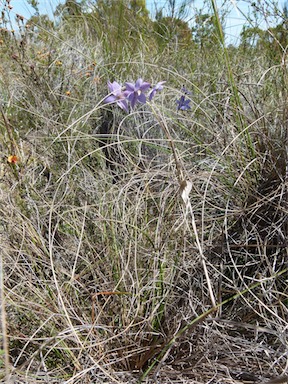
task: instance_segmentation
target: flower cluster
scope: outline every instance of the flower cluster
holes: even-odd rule
[[[115,103],[128,114],[129,110],[128,106],[130,102],[130,105],[133,110],[137,103],[145,104],[148,98],[150,102],[157,92],[163,90],[163,85],[165,81],[158,82],[153,88],[149,82],[142,81],[144,79],[140,78],[134,83],[126,82],[124,86],[115,81],[111,82],[108,82],[109,95],[104,99],[104,103],[109,104]],[[184,86],[181,89],[182,95],[179,100],[176,100],[177,110],[186,111],[191,109],[190,102],[192,101],[186,97],[192,93],[188,91]]]
[[[115,103],[123,110],[128,113],[128,103],[130,103],[132,110],[137,103],[145,104],[147,100],[146,92],[150,89],[148,96],[150,102],[157,92],[163,90],[164,81],[158,83],[151,89],[151,84],[142,80],[140,77],[135,83],[126,82],[124,88],[120,84],[115,81],[112,83],[108,81],[108,87],[110,94],[104,99],[104,103]]]
[[[178,103],[177,110],[181,110],[185,111],[191,109],[190,105],[191,100],[186,98],[186,95],[191,95],[191,92],[190,92],[183,86],[181,90],[184,94],[181,96],[179,100],[176,100],[177,105]]]
[[[9,155],[7,159],[8,163],[12,164],[16,164],[19,160],[18,156],[14,155]]]

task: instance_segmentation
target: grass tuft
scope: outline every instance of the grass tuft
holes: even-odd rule
[[[158,10],[156,21],[150,18],[143,2],[107,1],[59,4],[53,21],[37,12],[30,20],[16,15],[17,34],[11,8],[7,0],[1,5],[0,68],[1,107],[0,126],[1,173],[0,216],[1,255],[0,263],[1,319],[0,380],[30,383],[166,383],[267,381],[276,377],[287,379],[287,342],[286,337],[288,304],[287,281],[287,92],[286,47],[283,25],[285,13],[274,8],[274,16],[280,20],[276,29],[261,32],[256,27],[243,30],[239,46],[226,45],[224,19],[215,1],[209,2],[210,10],[195,17],[196,27],[191,28],[185,20],[185,1],[177,17],[171,1],[171,17]],[[116,104],[105,103],[108,82],[131,83],[141,78],[154,84],[165,80],[164,88],[150,101],[139,103],[127,113]],[[186,108],[176,109],[184,95]],[[259,5],[255,12],[265,17],[264,9]],[[260,2],[272,10],[272,1]],[[274,46],[267,44],[272,35]]]

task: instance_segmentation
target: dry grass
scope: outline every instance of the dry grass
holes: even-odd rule
[[[34,52],[45,39],[30,41],[21,60],[15,63],[9,55],[19,45],[8,41],[4,52],[9,68],[9,81],[1,74],[3,101],[1,127],[2,155],[1,178],[1,328],[3,343],[0,358],[1,381],[20,383],[138,383],[226,383],[261,382],[287,373],[287,136],[286,130],[287,102],[283,97],[287,76],[285,66],[267,68],[265,53],[260,56],[254,70],[240,71],[240,66],[250,68],[252,58],[238,50],[231,59],[231,67],[238,75],[239,106],[231,97],[229,79],[220,58],[213,69],[203,53],[202,74],[196,69],[202,59],[198,55],[194,74],[172,62],[168,66],[152,52],[135,52],[132,62],[110,63],[101,51],[101,42],[88,33],[89,25],[68,38],[64,33],[69,24],[47,34],[50,45],[58,40],[56,51],[43,58]],[[116,76],[125,82],[134,72],[153,81],[167,80],[166,87],[151,105],[145,105],[127,116],[102,104],[107,79]],[[175,101],[183,83],[192,91],[190,112],[175,111]],[[15,164],[6,162],[12,153],[20,158]],[[192,186],[183,197],[183,181]],[[33,59],[36,67],[27,64]]]

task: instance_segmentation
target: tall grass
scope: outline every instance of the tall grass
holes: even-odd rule
[[[115,7],[101,4],[101,12],[67,14],[66,10],[55,25],[41,16],[28,21],[17,18],[19,33],[13,32],[10,21],[14,16],[7,3],[3,4],[0,80],[1,94],[1,261],[0,270],[2,346],[0,350],[1,380],[18,382],[113,383],[159,382],[260,381],[287,374],[287,117],[285,47],[280,61],[272,63],[269,51],[252,46],[227,47],[216,2],[212,1],[211,8],[218,45],[199,46],[178,38],[179,24],[155,26],[145,13],[135,15],[120,2]],[[103,101],[107,93],[107,81],[131,82],[140,77],[154,84],[166,80],[165,87],[152,101],[138,106],[128,115],[115,105],[106,105]],[[183,84],[192,109],[185,111],[177,110],[177,101],[183,94]],[[166,29],[170,33],[158,38]]]

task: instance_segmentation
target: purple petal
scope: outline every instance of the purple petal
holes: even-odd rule
[[[165,81],[160,81],[162,82],[158,82],[155,86],[154,88],[157,90],[159,90],[159,91],[163,89],[163,84],[167,82]]]
[[[136,103],[138,98],[138,94],[135,92],[132,93],[131,92],[129,96],[128,97],[129,102],[130,100],[131,106],[133,109]]]
[[[124,98],[126,98],[132,93],[130,91],[124,90],[122,93]]]
[[[136,80],[135,86],[135,90],[137,90],[141,89],[141,86],[143,82],[142,78],[140,78]]]
[[[126,112],[128,113],[129,112],[128,107],[126,100],[119,100],[118,102],[117,100],[117,105]]]
[[[113,95],[109,95],[111,96],[107,96],[104,100],[103,102],[106,103],[112,103],[116,101],[118,99]]]
[[[177,109],[180,110],[182,107],[185,101],[185,96],[182,95],[179,100],[176,100],[176,102],[178,105]]]
[[[127,83],[125,83],[126,89],[128,92],[134,92],[135,90],[135,85],[132,83],[125,82]]]
[[[191,92],[187,90],[187,88],[183,85],[181,89],[181,91],[188,95],[191,95]]]
[[[115,93],[116,91],[116,93],[121,91],[121,85],[115,81],[113,83],[109,82],[108,83],[108,87],[110,91],[110,92]]]
[[[149,95],[149,100],[151,101],[154,96],[155,96],[156,92],[161,91],[163,89],[163,85],[161,84],[163,84],[167,81],[161,81],[163,82],[158,82],[153,88]]]
[[[156,91],[156,90],[157,89],[153,88],[149,95],[149,100],[150,102],[155,95]]]
[[[147,82],[143,82],[139,89],[143,92],[144,92],[151,87],[151,84]]]
[[[189,104],[191,100],[185,100],[181,106],[180,109],[183,110],[187,110],[191,109],[191,108]]]
[[[146,97],[144,93],[140,93],[142,94],[138,95],[138,101],[144,104],[146,103]]]

